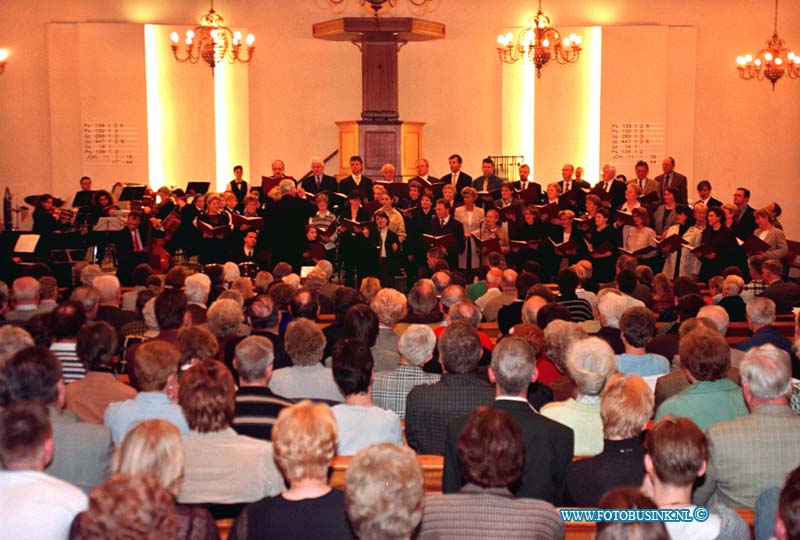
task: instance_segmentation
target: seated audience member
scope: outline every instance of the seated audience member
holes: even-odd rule
[[[113,275],[100,275],[93,281],[93,285],[100,293],[100,301],[97,313],[94,319],[98,321],[105,321],[113,327],[120,341],[119,345],[122,346],[122,326],[139,318],[134,312],[124,310],[120,308],[121,300],[121,291],[119,279]]]
[[[76,349],[78,357],[88,371],[83,379],[74,382],[66,387],[66,409],[76,413],[83,421],[102,425],[105,411],[110,403],[135,398],[137,391],[116,379],[114,358],[117,347],[117,339],[113,327],[101,321],[89,326],[85,326],[78,332]]]
[[[319,305],[318,294],[307,287],[303,287],[295,290],[293,295],[289,304],[289,310],[293,320],[300,318],[305,318],[309,320],[316,321],[320,313]]]
[[[689,417],[703,430],[712,424],[733,419],[747,414],[747,409],[744,402],[741,389],[737,384],[725,376],[730,363],[730,351],[724,338],[717,332],[704,328],[698,328],[681,337],[679,350],[681,367],[685,371],[690,384],[686,389],[664,401],[657,410],[656,419],[660,419],[668,414]]]
[[[340,402],[344,401],[344,397],[339,390],[334,381],[331,369],[327,368],[321,363],[325,344],[324,336],[316,323],[306,319],[301,319],[290,323],[285,336],[285,344],[286,350],[293,364],[292,366],[275,370],[268,388],[277,395],[291,399],[309,398]]]
[[[218,341],[219,350],[221,353],[218,358],[225,361],[230,370],[232,358],[225,358],[224,354],[228,343],[236,341],[239,337],[249,335],[251,329],[243,324],[244,320],[244,316],[242,308],[242,303],[232,299],[219,297],[209,308],[207,313],[208,321],[208,328]]]
[[[374,277],[367,277],[362,280],[359,291],[365,303],[370,304],[376,295],[382,288],[379,278]]]
[[[437,383],[441,375],[423,372],[422,366],[433,357],[433,352],[436,346],[436,337],[430,327],[422,324],[411,324],[400,338],[398,344],[400,363],[395,370],[376,374],[374,378],[371,390],[372,399],[377,406],[395,412],[401,419],[405,418],[407,394],[417,385]]]
[[[218,343],[213,334],[204,327],[196,326],[192,326],[187,328],[183,328],[179,331],[176,345],[180,353],[180,371],[184,371],[193,365],[200,362],[217,359],[219,351]]]
[[[597,524],[594,540],[670,540],[670,536],[667,531],[664,523],[655,521],[605,521]],[[644,510],[657,508],[654,502],[635,487],[616,487],[605,493],[598,503],[598,507],[612,509],[629,509]]]
[[[398,337],[394,330],[397,323],[405,317],[407,312],[407,304],[405,295],[394,289],[384,288],[378,292],[370,303],[371,308],[377,316],[379,323],[378,334],[374,345],[370,345],[375,363],[375,372],[392,371],[399,363],[399,355],[397,351]]]
[[[749,350],[741,364],[742,389],[750,414],[728,421],[712,425],[706,430],[712,452],[704,483],[696,490],[694,499],[697,504],[718,503],[734,508],[744,507],[753,508],[758,497],[765,489],[780,485],[784,478],[800,461],[800,418],[788,407],[788,397],[791,390],[791,376],[788,354],[770,345],[764,345]]]
[[[705,473],[709,457],[709,442],[701,430],[687,417],[661,419],[647,434],[645,442],[647,453],[644,458],[646,474],[642,490],[649,494],[660,509],[687,509],[693,513],[696,507],[692,502],[692,490],[696,480]],[[671,538],[703,538],[733,540],[750,540],[749,528],[738,514],[730,508],[721,504],[713,504],[709,509],[708,517],[704,520],[677,521],[667,522],[666,526]]]
[[[653,312],[660,313],[664,310],[673,306],[675,301],[675,297],[670,279],[665,273],[658,273],[653,278],[653,292],[651,298],[651,308]]]
[[[269,441],[274,423],[282,409],[292,405],[292,402],[274,394],[268,387],[273,371],[274,350],[270,340],[262,336],[254,335],[245,338],[236,345],[233,366],[239,376],[239,386],[236,392],[234,417],[231,425],[238,434]]]
[[[139,292],[147,288],[147,280],[153,275],[154,269],[148,264],[139,264],[133,270],[132,275],[133,289],[121,294],[121,309],[133,312],[138,311],[135,309],[136,299]]]
[[[647,352],[661,355],[671,361],[679,352],[679,330],[680,324],[690,318],[696,317],[699,310],[706,305],[702,297],[698,294],[688,294],[678,298],[676,307],[678,322],[665,332],[661,332],[665,327],[656,332],[656,334],[649,342],[646,348]]]
[[[0,326],[0,374],[2,371],[3,367],[8,360],[18,352],[26,348],[34,346],[34,340],[30,333],[18,326],[9,324]],[[0,395],[0,400],[3,398]]]
[[[4,389],[0,398],[4,398],[3,406],[22,400],[36,401],[48,409],[56,453],[45,472],[78,487],[86,493],[107,478],[111,453],[111,435],[108,428],[82,422],[72,413],[63,411],[64,401],[64,390],[60,364],[51,352],[41,347],[30,347],[20,351],[7,361],[0,376]]]
[[[369,305],[360,303],[351,307],[345,316],[345,334],[343,338],[354,337],[361,339],[367,343],[371,348],[374,347],[377,340],[379,324],[378,317]]]
[[[774,535],[777,540],[797,540],[800,536],[800,466],[791,472],[787,477],[779,496],[777,512],[775,518]]]
[[[338,436],[337,455],[353,455],[369,445],[387,442],[402,444],[403,440],[400,419],[395,413],[375,406],[370,395],[370,389],[374,372],[374,362],[369,348],[365,342],[357,338],[348,338],[336,344],[334,349],[332,365],[333,376],[337,386],[345,398],[344,403],[336,405],[332,408],[338,427]]]
[[[485,322],[497,322],[499,314],[501,308],[514,302],[517,297],[517,286],[518,274],[515,270],[507,269],[502,272],[500,287],[500,294],[495,296],[485,303],[483,309],[483,313]]]
[[[78,356],[76,349],[77,337],[79,332],[86,322],[86,317],[82,306],[78,302],[68,301],[57,306],[50,311],[49,320],[50,332],[53,342],[50,346],[51,350],[61,363],[64,382],[67,385],[84,377],[86,373],[85,365]],[[116,354],[116,346],[113,353]]]
[[[180,407],[177,403],[178,377],[180,354],[175,346],[158,340],[143,343],[137,353],[135,371],[140,390],[137,396],[131,399],[110,404],[105,411],[103,423],[111,429],[112,437],[115,445],[119,444],[127,432],[139,421],[154,418],[164,419],[174,424],[183,434],[188,433],[189,429]]]
[[[211,286],[210,278],[206,274],[198,272],[187,277],[185,281],[185,286],[184,291],[188,300],[187,310],[191,317],[192,325],[199,325],[207,322],[207,304]]]
[[[119,474],[111,477],[108,481],[92,490],[88,510],[82,513],[76,521],[70,536],[70,540],[170,540],[177,538],[178,524],[173,496],[153,476],[125,475]]]
[[[674,323],[671,325],[666,325],[656,333],[661,334],[676,330],[673,328],[677,325],[678,315],[677,310],[678,300],[686,295],[693,294],[700,295],[701,291],[696,281],[689,277],[685,276],[680,276],[675,278],[672,284],[674,299],[674,305],[666,308],[659,312],[659,322]]]
[[[262,499],[246,506],[236,519],[231,530],[229,540],[257,540],[268,537],[281,538],[349,540],[353,537],[346,517],[344,492],[329,487],[327,481],[329,467],[336,451],[337,424],[328,406],[304,401],[282,410],[273,429],[274,458],[289,487],[278,495]]]
[[[280,312],[275,301],[269,294],[259,294],[244,305],[244,311],[247,324],[252,328],[251,335],[264,337],[272,343],[274,355],[273,368],[278,369],[292,365],[285,348],[284,338],[280,334]],[[226,358],[234,358],[235,348],[241,340],[235,339],[227,342],[225,354]]]
[[[318,306],[319,314],[333,314],[333,309],[332,296],[337,286],[329,283],[325,271],[316,267],[305,277],[305,286],[315,299]],[[323,294],[322,292],[326,285],[333,285],[334,290],[327,294]]]
[[[722,287],[722,297],[718,303],[722,307],[727,311],[729,318],[731,322],[745,322],[746,318],[745,303],[740,294],[744,286],[744,280],[740,277],[736,275],[729,275],[724,279]]]
[[[323,333],[326,339],[326,346],[324,354],[324,358],[330,357],[332,349],[336,342],[347,337],[345,320],[348,310],[354,305],[363,303],[361,296],[355,289],[348,287],[338,287],[333,294],[333,310],[335,317],[334,322],[323,329]]]
[[[574,455],[597,455],[603,450],[603,433],[600,415],[600,394],[606,382],[615,369],[614,353],[606,342],[599,338],[590,337],[573,343],[567,351],[566,364],[567,370],[576,384],[577,390],[576,397],[548,404],[542,408],[541,414],[573,429],[575,436]]]
[[[39,312],[47,312],[52,310],[57,305],[59,293],[57,279],[51,276],[44,276],[39,278],[40,294]]]
[[[602,289],[598,296],[598,304],[597,308],[598,316],[601,326],[596,335],[607,342],[612,348],[615,354],[621,354],[625,352],[625,348],[621,338],[621,332],[619,328],[619,321],[625,311],[631,307],[638,306],[643,307],[641,302],[629,296],[621,294],[613,289]]]
[[[722,306],[712,304],[701,307],[697,314],[697,319],[707,319],[711,321],[718,332],[724,337],[727,333],[730,321],[728,313]],[[735,349],[731,349],[731,368],[738,368],[746,352]]]
[[[549,302],[538,311],[536,324],[544,331],[551,322],[558,320],[569,322],[571,321],[571,315],[566,307],[556,302]]]
[[[452,418],[469,413],[477,407],[489,404],[493,398],[493,388],[476,373],[483,351],[477,331],[465,321],[456,321],[447,327],[439,339],[438,347],[439,359],[443,373],[440,381],[434,384],[417,386],[409,392],[406,405],[406,435],[409,445],[419,453],[443,455],[447,425]]]
[[[14,303],[14,309],[10,310],[5,313],[6,320],[13,323],[22,324],[38,312],[39,308],[39,283],[34,277],[27,276],[16,278],[12,284],[12,288]]]
[[[353,459],[346,475],[345,507],[353,531],[359,540],[410,540],[422,517],[425,504],[423,476],[421,468],[413,451],[405,447],[385,443],[380,445],[375,445],[361,451]]]
[[[616,355],[617,369],[626,374],[635,373],[643,377],[667,374],[670,370],[670,362],[663,356],[646,352],[646,346],[655,333],[655,317],[649,309],[640,307],[633,307],[626,310],[619,321],[622,341],[625,347],[625,353]]]
[[[566,469],[571,460],[574,441],[572,430],[535,412],[526,401],[528,383],[536,378],[535,357],[532,347],[524,340],[518,337],[508,337],[499,342],[493,353],[489,373],[490,379],[495,385],[496,398],[491,406],[492,410],[506,412],[514,424],[519,427],[523,441],[524,464],[519,481],[492,487],[510,488],[516,496],[543,500],[556,504],[563,498]],[[468,419],[466,415],[450,420],[447,431],[443,478],[443,493],[450,493],[471,491],[463,486],[470,477],[464,478],[459,472],[459,464],[463,468],[460,439],[470,428],[468,424],[474,420],[474,412]],[[489,459],[489,447],[481,449],[487,453],[481,459]],[[504,459],[499,456],[491,456],[491,460],[483,463],[486,468],[492,459]],[[484,417],[486,429],[492,423],[488,417]],[[490,443],[487,439],[487,444],[504,444],[499,441]]]
[[[503,272],[501,269],[492,266],[486,274],[486,290],[483,295],[482,295],[474,301],[481,311],[482,313],[485,308],[487,303],[493,298],[502,294],[501,288]]]
[[[593,319],[593,310],[590,302],[577,296],[575,290],[581,284],[575,271],[569,268],[566,268],[558,273],[557,279],[560,295],[557,302],[568,309],[573,322],[580,322]]]
[[[407,298],[409,313],[402,319],[402,323],[417,324],[439,324],[442,320],[442,313],[437,308],[437,289],[433,281],[428,279],[421,279],[414,284],[409,292]]]
[[[545,358],[537,365],[540,380],[552,388],[554,400],[561,401],[575,397],[575,382],[568,373],[567,364],[567,352],[573,343],[589,338],[588,334],[576,323],[560,320],[556,320],[549,324],[544,330],[545,345],[544,354]]]
[[[521,311],[521,321],[524,323],[533,324],[537,324],[538,318],[538,311],[547,304],[551,300],[534,292],[532,287],[531,288],[525,301],[523,304]]]
[[[572,462],[568,465],[566,481],[567,491],[567,503],[585,507],[595,507],[604,493],[617,486],[640,486],[645,473],[643,461],[645,451],[641,438],[645,426],[652,416],[654,408],[654,396],[646,382],[638,375],[613,374],[607,383],[601,396],[600,413],[604,433],[603,451],[596,456]]]
[[[776,305],[776,312],[780,314],[791,313],[794,307],[800,306],[800,285],[794,282],[782,280],[783,268],[780,262],[776,260],[768,259],[762,265],[761,274],[766,288],[758,295],[770,299],[774,301]]]
[[[0,528],[4,539],[13,540],[43,539],[54,540],[67,540],[72,521],[77,514],[86,509],[88,502],[86,495],[78,488],[44,472],[54,455],[54,438],[47,410],[43,404],[33,401],[21,400],[11,404],[0,411],[0,462],[4,470],[0,472]],[[55,451],[67,451],[57,447]]]
[[[182,375],[179,393],[179,402],[191,431],[183,436],[185,467],[182,486],[177,500],[182,503],[213,503],[222,505],[235,505],[255,501],[261,498],[278,494],[283,488],[283,481],[274,464],[271,443],[236,434],[230,426],[235,413],[235,387],[230,371],[219,361],[209,361],[195,365]],[[217,513],[216,517],[229,517],[228,510],[239,509],[234,506],[226,506],[212,510],[212,514]]]
[[[523,339],[533,348],[534,362],[534,367],[536,367],[537,375],[536,379],[528,384],[527,395],[527,400],[537,411],[544,405],[553,401],[554,395],[552,388],[544,383],[540,380],[541,374],[539,367],[545,358],[544,353],[546,343],[544,334],[540,328],[534,324],[522,323],[514,326],[511,333],[514,337],[518,337]],[[554,365],[550,364],[550,367],[554,369]]]
[[[783,350],[792,355],[792,343],[778,331],[773,325],[776,316],[775,303],[770,298],[756,297],[747,303],[746,310],[748,326],[753,333],[751,337],[736,345],[736,350],[747,351],[754,347],[766,344],[771,344]],[[799,366],[793,358],[793,374],[797,374]]]
[[[161,486],[169,492],[173,503],[179,492],[184,472],[184,455],[181,434],[173,424],[159,419],[144,420],[129,431],[116,451],[112,463],[112,473],[117,474],[142,476],[148,475],[156,479]],[[177,540],[218,540],[217,525],[210,513],[204,508],[188,505],[175,505],[178,527]]]
[[[529,296],[531,288],[539,282],[539,278],[530,272],[523,271],[517,279],[515,291],[516,295],[514,301],[500,308],[497,313],[497,322],[499,331],[504,335],[508,335],[511,328],[516,325],[522,323],[522,310],[526,300]]]
[[[418,537],[420,540],[446,538],[472,538],[479,529],[481,538],[512,539],[562,539],[564,534],[564,525],[551,503],[533,498],[514,498],[511,490],[523,476],[523,465],[526,460],[526,451],[523,441],[523,434],[514,417],[503,410],[482,406],[470,414],[457,440],[457,445],[452,452],[453,458],[457,457],[463,485],[456,493],[430,497],[427,501]],[[549,480],[554,471],[540,470],[536,473],[545,477],[538,481]],[[542,454],[527,452],[527,457],[537,456],[538,461]],[[557,455],[557,448],[550,448],[551,458]],[[566,465],[561,455],[562,465]]]
[[[724,277],[720,275],[712,276],[708,281],[709,296],[710,294],[713,304],[718,304],[722,297],[722,286],[724,282]]]

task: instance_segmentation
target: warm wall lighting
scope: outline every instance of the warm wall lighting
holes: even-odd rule
[[[550,26],[550,20],[542,10],[540,0],[537,15],[533,18],[531,26],[520,31],[515,43],[513,33],[497,36],[497,49],[501,61],[512,64],[520,60],[528,61],[536,66],[537,78],[541,76],[541,70],[550,60],[554,59],[561,64],[575,63],[580,57],[582,38],[573,34],[562,39],[557,29]]]
[[[253,34],[248,34],[245,40],[246,46],[246,56],[242,56],[242,34],[238,31],[233,31],[224,26],[224,19],[215,11],[212,0],[209,12],[201,17],[200,26],[186,32],[184,41],[183,54],[179,54],[179,36],[176,31],[171,34],[171,45],[175,58],[180,62],[188,61],[193,64],[202,59],[213,69],[222,62],[248,64],[252,58],[255,48],[254,44],[255,38]]]
[[[0,49],[0,75],[3,74],[9,55],[9,51],[6,49]]]
[[[774,32],[771,37],[766,43],[767,47],[755,55],[749,54],[737,57],[737,67],[740,77],[746,80],[755,79],[759,80],[768,79],[772,84],[774,90],[776,82],[786,74],[791,78],[800,78],[800,56],[785,47],[785,41],[778,36],[777,29],[778,0],[775,0]]]

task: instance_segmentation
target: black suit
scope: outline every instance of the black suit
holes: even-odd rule
[[[241,204],[244,202],[244,198],[248,195],[248,185],[246,181],[241,181],[240,185],[237,189],[236,181],[232,180],[229,184],[229,188],[234,194],[237,198],[238,203]]]
[[[625,198],[626,184],[615,179],[611,181],[610,188],[607,192],[610,194],[611,200],[611,210],[614,211],[624,204]],[[605,182],[601,181],[595,186],[605,190],[604,183]]]
[[[524,469],[520,484],[513,489],[514,494],[519,497],[542,499],[557,505],[563,500],[567,466],[571,463],[573,455],[574,434],[572,429],[536,413],[527,402],[499,399],[490,404],[494,409],[502,410],[510,414],[522,432],[525,451]],[[457,445],[458,439],[468,420],[466,415],[452,419],[448,425],[445,447],[442,493],[455,493],[462,487],[462,481],[459,472],[457,453]]]
[[[323,174],[321,177],[320,187],[318,187],[314,176],[308,176],[303,179],[301,183],[302,188],[307,192],[312,193],[318,193],[323,191],[338,192],[338,186],[335,177]]]
[[[450,217],[443,227],[440,220],[434,215],[432,219],[431,230],[431,234],[435,236],[439,236],[448,234],[452,234],[456,240],[456,249],[448,249],[445,257],[451,269],[458,269],[458,255],[464,250],[465,246],[464,231],[463,224],[452,217]]]
[[[274,250],[271,263],[273,266],[279,262],[286,262],[292,265],[295,271],[299,271],[300,263],[302,259],[302,250],[306,243],[304,227],[314,211],[307,201],[290,195],[284,195],[281,199],[269,206],[266,216],[265,231],[267,238],[267,244]]]
[[[260,270],[269,270],[269,263],[267,255],[263,249],[260,249],[257,245],[252,256],[248,256],[242,244],[229,252],[227,260],[237,264],[245,262],[251,262],[256,264]]]
[[[513,182],[514,189],[521,191],[525,189],[529,189],[534,188],[536,195],[536,202],[533,204],[538,204],[542,199],[542,188],[540,184],[530,180],[527,183],[527,187],[523,189],[521,181],[518,180]]]
[[[571,189],[568,191],[565,190],[565,181],[558,182],[562,190],[562,194],[559,198],[559,201],[564,201],[566,204],[566,208],[573,210],[577,214],[575,215],[585,212],[586,191],[585,193],[582,188],[591,188],[587,181],[580,180],[582,181],[572,180],[571,183]]]
[[[673,171],[671,174],[670,183],[670,187],[678,190],[679,196],[677,202],[680,204],[686,204],[688,195],[687,180],[686,176]],[[663,174],[655,177],[655,181],[659,183],[659,194],[663,202],[663,195],[665,187],[664,180],[665,175]]]
[[[140,252],[135,252],[132,233],[128,227],[115,233],[112,238],[116,248],[116,252],[118,260],[118,269],[117,274],[120,280],[121,285],[126,286],[132,285],[132,271],[139,264],[148,263],[147,245],[149,232],[149,221],[145,221],[140,225],[138,229],[140,241]]]
[[[754,217],[754,210],[751,206],[747,205],[744,213],[734,225],[733,227],[735,235],[741,240],[745,240],[753,235],[754,230],[757,228]]]
[[[373,180],[366,176],[362,175],[360,183],[357,187],[352,175],[341,180],[338,186],[338,192],[348,195],[357,188],[361,192],[362,197],[372,201],[373,198]]]
[[[397,234],[392,231],[387,229],[385,241],[385,245],[383,247],[379,229],[370,230],[369,243],[369,249],[374,251],[368,255],[369,259],[366,265],[366,275],[371,275],[379,277],[383,286],[386,287],[393,286],[393,279],[399,272],[401,259],[402,247]],[[381,257],[382,247],[385,249],[385,257]],[[396,250],[392,249],[393,245],[397,246]]]
[[[460,170],[457,181],[455,188],[456,188],[456,196],[459,197],[461,190],[465,187],[470,187],[474,178]],[[440,181],[444,182],[447,184],[452,185],[453,181],[452,174],[454,173],[450,172],[442,177]]]

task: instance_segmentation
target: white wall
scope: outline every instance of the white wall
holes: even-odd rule
[[[693,170],[691,183],[703,178],[711,179],[717,197],[727,201],[738,184],[750,186],[756,207],[776,198],[785,206],[784,223],[791,238],[800,238],[800,198],[793,179],[800,166],[800,81],[781,80],[774,93],[768,83],[740,81],[735,69],[736,55],[759,50],[772,31],[772,5],[762,1],[725,2],[717,0],[642,2],[638,0],[565,0],[543,4],[556,27],[651,25],[695,27],[696,71],[680,77],[667,99],[666,116],[693,114],[693,159],[686,160],[687,139],[671,140],[668,129],[666,150],[677,158],[679,170]],[[321,0],[297,4],[278,0],[225,0],[215,6],[229,25],[246,27],[257,36],[256,56],[249,72],[250,175],[254,178],[269,172],[269,163],[278,156],[286,161],[289,174],[304,174],[311,155],[329,153],[336,145],[336,120],[358,119],[360,110],[360,55],[351,44],[313,40],[311,24],[336,17]],[[465,169],[475,175],[483,156],[502,150],[502,67],[494,49],[497,34],[508,28],[525,24],[536,8],[529,0],[503,0],[474,3],[455,0],[436,0],[436,9],[426,17],[447,24],[447,38],[441,41],[409,44],[400,51],[400,118],[425,121],[425,151],[435,174],[445,171],[447,155],[457,151],[465,157]],[[18,196],[48,190],[68,196],[77,185],[55,186],[52,179],[66,173],[71,178],[77,172],[54,170],[56,148],[51,139],[51,82],[48,77],[48,51],[47,24],[51,22],[108,22],[194,25],[208,5],[202,0],[115,0],[65,0],[58,2],[4,1],[0,27],[1,45],[13,50],[7,69],[0,79],[0,186],[11,185]],[[800,2],[782,2],[778,30],[792,48],[800,51]],[[653,68],[632,63],[624,55],[603,62],[618,62],[618,87],[630,87]],[[77,113],[72,109],[53,121],[71,124]],[[347,0],[346,15],[360,14],[357,0]],[[680,110],[683,96],[693,96],[694,111]],[[411,15],[407,1],[398,0],[397,16]],[[541,170],[535,165],[538,177],[558,178],[558,170]],[[680,59],[670,57],[669,73],[681,70]],[[99,177],[99,185],[110,185],[117,178]],[[691,39],[671,32],[669,39]],[[545,70],[569,69],[553,65]]]

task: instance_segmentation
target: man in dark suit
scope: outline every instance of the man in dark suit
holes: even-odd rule
[[[740,187],[735,190],[733,197],[733,204],[737,207],[738,213],[738,219],[734,225],[734,231],[738,239],[745,240],[751,236],[756,228],[756,224],[754,216],[755,210],[748,204],[750,196],[750,190],[746,188]]]
[[[449,163],[450,173],[443,176],[440,180],[453,186],[456,190],[456,198],[460,197],[461,188],[472,186],[472,177],[469,175],[461,171],[463,159],[459,154],[454,154],[449,157]]]
[[[687,180],[686,176],[674,171],[675,161],[673,157],[669,156],[663,159],[662,166],[663,174],[656,177],[655,180],[659,185],[659,192],[663,201],[663,194],[665,189],[671,187],[677,189],[679,194],[677,202],[680,204],[686,204],[688,195],[687,190]]]
[[[573,458],[574,433],[572,429],[538,414],[528,402],[526,397],[529,383],[536,381],[535,355],[531,345],[521,338],[509,337],[498,343],[493,352],[489,375],[490,380],[496,384],[496,397],[491,406],[509,413],[522,431],[525,451],[524,469],[521,481],[515,492],[515,496],[541,499],[557,505],[563,498],[567,467]],[[449,421],[445,446],[443,478],[443,493],[456,493],[462,486],[458,463],[457,449],[458,439],[467,421],[467,416],[462,416]]]
[[[316,156],[311,158],[311,174],[302,180],[301,185],[304,190],[309,193],[318,193],[324,191],[337,192],[338,186],[335,177],[324,174],[324,163],[321,157]]]
[[[458,255],[465,249],[465,241],[463,224],[452,217],[450,213],[450,206],[449,202],[443,199],[439,199],[436,203],[435,210],[435,215],[431,227],[431,234],[434,236],[440,236],[448,234],[453,234],[457,245],[453,248],[446,249],[445,259],[452,270],[458,268]]]
[[[268,235],[266,244],[272,248],[272,266],[282,261],[293,265],[294,271],[299,272],[300,265],[302,258],[302,250],[306,242],[304,227],[308,219],[313,213],[313,208],[304,200],[296,197],[296,187],[293,180],[283,179],[279,185],[280,199],[269,207],[266,216],[265,231]]]
[[[513,182],[513,186],[515,190],[522,191],[529,189],[533,189],[535,194],[535,202],[532,204],[538,204],[542,198],[542,189],[540,184],[529,179],[530,173],[530,166],[526,164],[522,164],[519,168],[519,179]]]
[[[127,286],[132,284],[132,271],[137,265],[149,262],[148,256],[149,220],[143,223],[139,214],[130,214],[127,219],[126,228],[113,234],[118,260],[118,274],[121,284]]]
[[[612,212],[619,208],[624,203],[625,199],[626,183],[616,179],[616,167],[610,163],[605,163],[602,168],[602,177],[596,186],[610,195],[610,203]]]
[[[765,260],[762,266],[762,278],[766,286],[765,290],[759,294],[774,301],[776,305],[776,313],[781,314],[787,314],[792,312],[792,308],[800,306],[800,285],[794,282],[786,282],[782,280],[783,267],[780,262],[774,259]]]
[[[365,274],[378,276],[384,288],[394,286],[394,277],[399,273],[401,258],[401,243],[397,234],[389,229],[389,217],[385,211],[380,210],[375,213],[374,217],[377,227],[368,232],[369,247],[374,249],[373,253],[367,256]]]
[[[758,296],[748,302],[746,307],[748,328],[754,333],[751,337],[735,346],[740,351],[747,351],[754,347],[769,344],[785,351],[789,354],[793,365],[793,376],[798,376],[800,368],[792,350],[792,343],[773,326],[776,310],[775,302],[769,298]]]
[[[561,196],[558,201],[564,201],[566,208],[573,210],[577,214],[582,214],[585,210],[585,204],[586,194],[582,188],[590,188],[589,183],[583,180],[574,180],[572,176],[574,172],[574,166],[571,164],[566,164],[561,168],[562,180],[558,182],[561,189]]]
[[[448,426],[451,419],[468,414],[478,407],[491,404],[494,394],[492,387],[475,372],[483,354],[483,350],[477,330],[464,320],[451,323],[439,337],[439,361],[443,370],[442,378],[436,384],[415,386],[408,395],[406,402],[406,435],[409,445],[419,453],[444,455]],[[567,460],[571,459],[570,451]]]
[[[251,262],[256,264],[262,270],[269,269],[265,253],[263,249],[259,249],[258,242],[258,231],[251,229],[244,233],[243,241],[241,245],[237,245],[228,255],[228,260],[238,264],[245,262]]]
[[[707,180],[703,180],[698,183],[696,187],[698,195],[698,199],[694,201],[694,204],[701,203],[705,204],[708,208],[713,207],[722,207],[722,202],[711,196],[711,192],[712,188],[711,183]]]
[[[351,157],[349,162],[351,171],[351,175],[341,180],[338,187],[338,192],[348,195],[353,191],[357,189],[363,194],[365,200],[372,200],[373,196],[373,182],[371,178],[362,175],[363,167],[363,161],[360,156],[356,155]]]
[[[425,183],[434,183],[440,180],[434,177],[429,174],[429,163],[427,159],[423,158],[419,158],[416,163],[417,172],[417,176],[413,177],[409,182],[413,180],[419,181],[424,186],[428,185]]]
[[[482,160],[482,176],[473,180],[472,187],[479,191],[491,191],[500,189],[503,182],[500,178],[495,175],[495,165],[491,157],[487,157]]]
[[[121,292],[119,279],[115,276],[111,275],[102,275],[95,278],[93,285],[100,293],[100,300],[98,309],[95,317],[95,321],[104,321],[113,327],[118,338],[120,348],[124,341],[124,334],[121,329],[125,324],[139,319],[139,315],[134,312],[121,309]]]

